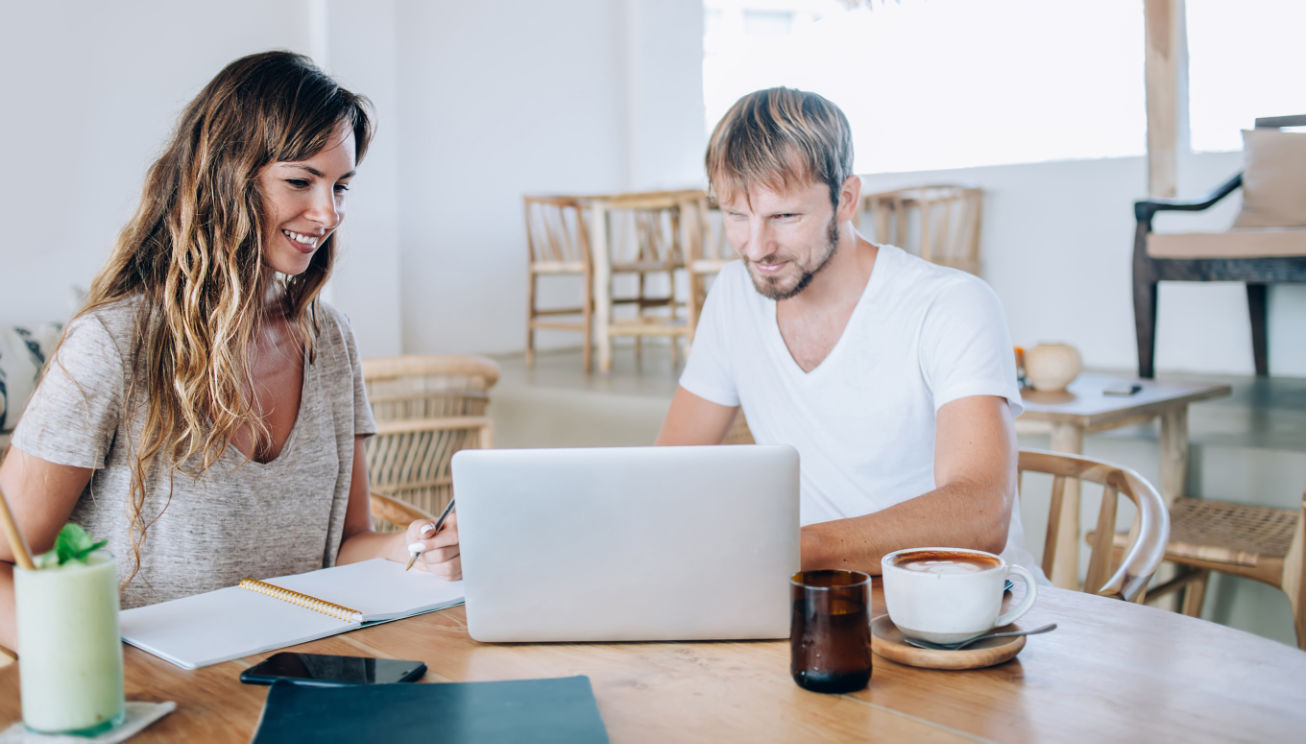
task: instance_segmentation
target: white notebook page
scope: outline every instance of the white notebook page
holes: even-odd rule
[[[239,587],[227,588],[121,612],[121,635],[126,642],[180,666],[191,669],[317,639],[360,627],[300,606]],[[381,559],[264,580],[324,600],[363,611],[367,622],[397,619],[458,604],[463,598],[462,582],[446,582],[421,571],[403,572],[403,565]]]

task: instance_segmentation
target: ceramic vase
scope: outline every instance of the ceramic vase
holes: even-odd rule
[[[1026,377],[1031,386],[1038,391],[1063,391],[1069,383],[1075,379],[1082,370],[1082,357],[1076,348],[1068,344],[1062,343],[1041,343],[1026,351],[1024,360]]]

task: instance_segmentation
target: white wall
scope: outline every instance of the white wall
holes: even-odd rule
[[[504,351],[524,348],[526,253],[520,198],[525,193],[589,193],[694,183],[702,120],[701,75],[696,67],[701,48],[702,12],[697,0],[658,3],[575,0],[535,3],[493,0],[473,3],[401,3],[398,21],[399,91],[403,102],[400,216],[403,258],[404,347],[413,352]],[[542,286],[544,301],[563,304],[581,290],[578,281],[559,280]],[[543,337],[542,345],[579,343],[575,333]]]
[[[232,0],[208,4],[129,0],[106,3],[83,0],[0,0],[0,87],[6,99],[0,119],[0,141],[6,143],[6,175],[0,179],[0,224],[5,225],[5,239],[0,245],[0,324],[66,319],[69,314],[68,286],[88,286],[138,202],[145,172],[162,149],[182,108],[223,65],[244,54],[274,48],[320,54],[313,21],[324,16],[321,0]],[[394,133],[382,126],[375,149],[357,180],[357,197],[351,197],[342,275],[329,290],[355,323],[365,355],[398,352],[397,247],[394,224]],[[337,2],[331,4],[348,27],[328,24],[327,48],[335,47],[337,65],[320,59],[349,86],[355,79],[378,104],[380,120],[393,120],[393,61],[387,62],[386,34],[392,34],[393,18],[384,16],[382,3]],[[363,261],[362,245],[371,253]]]
[[[354,322],[365,356],[407,352],[512,351],[524,346],[525,253],[519,196],[528,192],[594,192],[700,184],[703,146],[701,68],[702,11],[698,0],[558,0],[549,3],[388,0],[240,0],[206,4],[129,0],[119,2],[0,0],[0,79],[7,100],[0,135],[10,145],[6,178],[0,180],[0,215],[8,238],[0,246],[0,324],[66,316],[66,286],[89,281],[138,198],[145,169],[161,147],[181,107],[224,63],[244,53],[277,47],[318,54],[330,73],[377,103],[378,135],[351,194],[344,253],[330,293]],[[1135,364],[1130,286],[1131,201],[1146,190],[1141,157],[873,176],[869,188],[943,179],[977,183],[987,189],[984,233],[985,276],[1004,299],[1016,343],[1061,338],[1079,346],[1090,366],[1129,368]],[[1241,286],[1164,284],[1161,291],[1157,362],[1160,371],[1251,372],[1250,340]],[[1271,292],[1270,351],[1273,374],[1306,376],[1306,286],[1278,286]],[[1238,168],[1236,153],[1184,157],[1180,172],[1181,195],[1202,194]],[[1233,204],[1192,222],[1218,228],[1232,220]],[[544,344],[578,344],[575,334],[554,334]],[[555,298],[579,289],[564,283],[545,290]]]
[[[706,142],[702,67],[704,18],[701,0],[625,0],[625,78],[622,92],[626,98],[627,164],[627,187],[643,189],[669,189],[705,185],[703,158]]]
[[[396,10],[395,0],[329,0],[326,5],[327,44],[322,61],[328,73],[349,90],[368,96],[376,113],[374,138],[351,186],[347,218],[342,230],[343,240],[330,287],[329,299],[349,315],[363,357],[394,355],[401,352],[404,315],[398,284],[402,273],[399,231],[401,97],[397,87]]]
[[[488,2],[402,3],[398,17],[398,88],[404,109],[400,123],[401,161],[400,229],[403,272],[400,285],[405,317],[404,348],[416,352],[497,351],[523,347],[526,256],[520,202],[522,193],[536,191],[602,192],[624,186],[623,101],[612,94],[622,80],[618,59],[619,5],[601,0],[563,0],[548,3]]]
[[[241,54],[275,45],[305,50],[309,39],[295,19],[303,16],[302,3],[265,4],[256,0],[237,0],[221,12],[199,13],[184,4],[134,1],[115,3],[5,1],[0,7],[0,80],[5,98],[4,115],[0,117],[0,141],[6,142],[6,176],[0,180],[0,215],[6,231],[0,254],[5,279],[0,295],[0,317],[6,322],[66,317],[65,287],[73,281],[86,286],[138,201],[146,168],[160,150],[182,106],[222,65]],[[247,22],[255,13],[266,19],[257,25]]]

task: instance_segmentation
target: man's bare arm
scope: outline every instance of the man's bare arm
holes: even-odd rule
[[[1006,399],[989,396],[966,397],[946,404],[937,413],[934,463],[936,490],[872,514],[810,525],[802,529],[802,565],[804,569],[838,567],[854,568],[879,575],[881,556],[900,548],[930,546],[966,547],[998,553],[1005,548],[1016,484],[1016,445],[1012,421]]]
[[[656,441],[657,445],[710,445],[719,444],[724,440],[739,407],[722,406],[695,395],[682,387],[678,387]]]

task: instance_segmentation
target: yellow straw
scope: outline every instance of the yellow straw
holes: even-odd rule
[[[7,539],[11,546],[18,566],[27,570],[35,569],[28,547],[13,517],[2,489],[0,489],[0,516],[3,520],[3,525]]]

